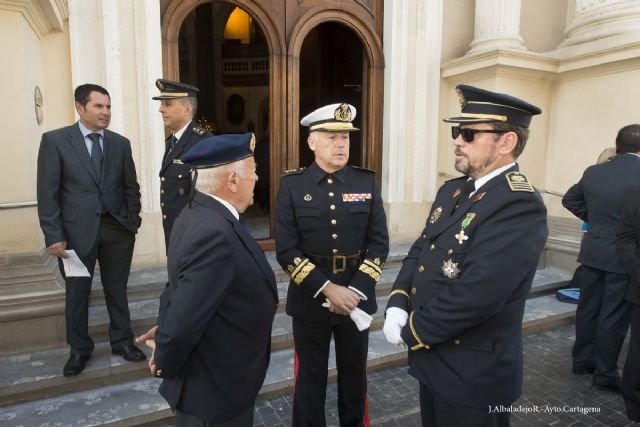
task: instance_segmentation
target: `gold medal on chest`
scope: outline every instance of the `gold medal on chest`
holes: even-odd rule
[[[441,268],[443,273],[446,278],[452,279],[456,278],[461,271],[458,267],[458,263],[453,262],[453,261],[454,260],[450,259],[446,261],[443,261],[443,264]]]
[[[455,237],[458,241],[459,244],[463,244],[464,241],[468,240],[469,237],[464,233],[464,230],[460,230],[460,232],[459,233],[455,235]]]

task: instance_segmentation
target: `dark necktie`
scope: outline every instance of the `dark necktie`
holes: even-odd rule
[[[97,133],[91,133],[87,135],[92,142],[91,159],[97,174],[99,181],[101,178],[102,172],[103,154],[102,149],[100,145],[100,135]]]
[[[475,180],[473,179],[469,179],[463,186],[461,192],[457,200],[457,202],[454,208],[454,210],[464,203],[469,197],[471,193],[475,191]]]
[[[172,134],[169,139],[169,152],[173,150],[174,149],[176,145],[178,140],[175,136],[176,135]]]

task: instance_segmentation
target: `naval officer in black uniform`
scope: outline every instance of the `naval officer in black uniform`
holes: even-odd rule
[[[164,124],[171,133],[165,142],[165,150],[159,175],[161,183],[160,192],[161,207],[166,246],[168,247],[172,226],[175,220],[187,203],[191,188],[191,177],[188,166],[182,163],[182,155],[204,138],[211,136],[209,132],[199,126],[197,122],[193,120],[197,110],[197,96],[200,89],[191,85],[163,79],[158,79],[155,83],[161,94],[152,98],[161,101],[159,111],[162,115]]]
[[[271,352],[271,328],[278,302],[277,289],[274,274],[263,252],[240,221],[240,215],[253,201],[253,190],[257,179],[253,154],[255,139],[251,133],[235,135],[221,135],[208,138],[187,152],[182,159],[200,172],[195,184],[197,190],[190,206],[186,207],[175,221],[174,232],[169,245],[167,265],[170,283],[161,297],[157,326],[138,340],[152,345],[154,338],[156,346],[150,365],[153,374],[164,379],[159,390],[176,414],[176,426],[181,427],[205,426],[216,427],[252,427],[254,401],[264,381]]]
[[[318,109],[301,120],[301,125],[309,127],[308,143],[316,160],[308,167],[285,173],[281,178],[276,209],[276,249],[278,262],[291,277],[288,293],[286,311],[293,319],[293,332],[295,344],[295,383],[292,426],[325,426],[324,410],[330,341],[334,338],[338,373],[338,406],[341,426],[369,426],[366,392],[366,365],[368,345],[368,329],[360,333],[349,315],[356,307],[370,314],[376,311],[375,287],[388,253],[388,234],[385,214],[373,171],[349,166],[349,132],[359,130],[351,124],[357,113],[353,106],[346,104],[333,104]],[[321,306],[327,299],[331,303],[329,308]]]
[[[384,334],[391,343],[408,345],[410,374],[419,380],[422,423],[426,426],[509,426],[509,412],[504,410],[521,395],[523,363],[521,331],[525,303],[548,232],[546,209],[539,194],[519,170],[516,160],[524,148],[532,115],[540,114],[540,109],[517,98],[460,84],[457,89],[462,107],[462,115],[444,120],[458,124],[452,128],[455,152],[455,168],[466,176],[446,182],[439,190],[423,230],[406,257],[393,287],[387,307]]]

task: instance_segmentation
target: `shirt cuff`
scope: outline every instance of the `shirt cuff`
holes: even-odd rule
[[[320,288],[313,297],[315,299],[323,290],[330,282],[328,279]]]
[[[360,297],[361,300],[366,301],[368,300],[367,296],[361,291],[358,289],[352,286],[348,286],[348,289],[350,289],[357,293]]]

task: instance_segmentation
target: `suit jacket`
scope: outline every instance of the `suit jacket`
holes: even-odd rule
[[[103,166],[102,177],[98,177],[77,122],[70,126],[43,133],[38,155],[37,182],[38,216],[47,246],[57,242],[67,241],[67,249],[75,249],[80,258],[88,253],[93,246],[97,235],[102,212],[107,211],[132,233],[136,233],[141,223],[139,214],[141,209],[139,188],[129,140],[114,132],[104,129],[103,152]]]
[[[155,359],[159,376],[165,379],[159,390],[172,408],[211,422],[227,420],[238,416],[252,405],[263,383],[269,362],[272,323],[278,303],[277,289],[274,274],[263,253],[252,237],[226,207],[209,196],[196,192],[192,207],[184,209],[176,221],[168,253],[169,284],[162,295],[156,335]]]
[[[539,194],[518,171],[518,165],[487,181],[470,199],[460,201],[460,206],[452,213],[467,177],[447,181],[439,190],[424,229],[404,260],[390,296],[388,307],[399,307],[409,312],[409,319],[402,331],[402,337],[409,348],[409,373],[442,397],[462,405],[486,409],[488,405],[509,404],[521,395],[523,367],[521,330],[525,303],[548,232],[546,209]]]
[[[616,247],[621,260],[627,272],[630,276],[630,283],[627,295],[627,300],[636,305],[640,305],[640,192],[636,192],[630,196],[628,203],[621,217],[621,224],[617,234],[616,243]]]
[[[191,148],[204,138],[211,136],[209,132],[200,127],[194,120],[187,127],[181,137],[176,144],[175,149],[170,149],[169,138],[165,142],[165,151],[161,167],[159,174],[161,182],[161,194],[160,198],[161,202],[161,209],[163,216],[163,227],[165,235],[165,242],[168,248],[169,239],[174,221],[188,202],[192,181],[189,166],[183,164],[180,160],[182,156]]]
[[[320,305],[326,301],[323,295],[314,296],[328,279],[339,285],[354,287],[368,298],[359,302],[359,308],[371,314],[377,310],[375,287],[380,275],[389,250],[387,224],[381,196],[376,184],[374,171],[347,166],[329,175],[314,162],[309,168],[292,171],[282,176],[276,206],[276,257],[283,269],[291,275],[287,299],[287,313],[299,319],[318,322],[329,321],[351,322],[349,317],[332,314]],[[352,259],[353,263],[345,265],[345,270],[334,275],[332,254],[359,254],[360,258]],[[323,257],[328,265],[320,265],[314,256]],[[342,263],[337,261],[338,267],[342,267]]]
[[[583,221],[588,223],[589,227],[583,238],[578,258],[580,263],[593,268],[616,273],[625,273],[625,270],[616,251],[615,244],[616,235],[620,222],[620,216],[631,193],[640,188],[640,157],[630,153],[616,155],[611,161],[588,167],[585,171],[580,181],[569,189],[562,200],[563,206]]]

